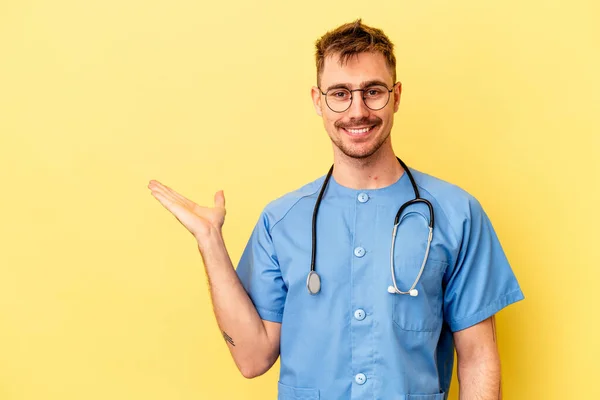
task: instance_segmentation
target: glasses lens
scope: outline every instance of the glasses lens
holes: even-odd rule
[[[390,93],[387,87],[380,85],[375,85],[364,89],[363,93],[364,101],[367,107],[373,110],[378,110],[384,108],[387,104],[389,100]]]
[[[333,111],[338,112],[342,112],[349,108],[352,100],[352,96],[350,91],[346,89],[342,88],[335,88],[337,89],[332,89],[327,92],[326,97],[327,104]]]

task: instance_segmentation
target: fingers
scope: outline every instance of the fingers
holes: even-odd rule
[[[163,185],[167,191],[173,195],[176,198],[180,200],[185,203],[191,201],[185,197],[169,187],[165,185]]]
[[[216,192],[214,197],[214,201],[215,207],[224,208],[225,208],[225,199],[223,190],[219,190],[221,191]]]
[[[190,233],[194,234],[194,230],[190,224],[189,212],[184,206],[183,208],[179,201],[173,201],[171,197],[170,199],[158,191],[153,191],[152,194],[163,206],[166,209],[171,212],[172,215],[190,231]]]
[[[189,200],[175,191],[169,187],[157,181],[153,180],[151,180],[149,186],[148,186],[151,190],[155,190],[159,191],[165,195],[182,201],[183,202],[189,201]]]
[[[199,206],[195,203],[178,193],[169,187],[155,180],[151,180],[148,187],[151,190],[153,195],[160,194],[162,198],[156,197],[160,201],[161,199],[166,202],[162,202],[164,206],[176,204],[178,203],[186,208],[202,211],[203,210],[208,210],[208,208]],[[214,198],[215,207],[221,208],[225,209],[225,200],[223,190],[216,192]]]
[[[159,191],[155,191],[153,190],[151,194],[163,205],[163,207],[170,211],[172,211],[173,203],[173,201],[160,192]]]
[[[156,192],[157,193],[161,194],[163,198],[169,199],[171,201],[175,201],[176,197],[170,191],[169,192],[165,186],[156,181],[151,181],[148,187],[152,192],[153,196]]]

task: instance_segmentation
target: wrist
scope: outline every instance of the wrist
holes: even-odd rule
[[[222,245],[223,243],[222,230],[219,228],[211,228],[207,233],[201,236],[195,236],[199,250],[203,253],[209,250]]]

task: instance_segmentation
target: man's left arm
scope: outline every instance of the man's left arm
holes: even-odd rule
[[[493,316],[468,328],[453,333],[458,361],[457,367],[458,373],[460,400],[501,400],[501,376],[500,359],[496,341],[495,318]]]

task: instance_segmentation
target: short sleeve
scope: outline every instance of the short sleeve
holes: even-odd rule
[[[255,306],[261,318],[269,321],[281,323],[282,319],[287,290],[281,274],[277,257],[274,250],[273,241],[269,229],[269,220],[264,212],[255,227],[242,255],[236,270],[237,274]]]
[[[444,317],[452,331],[458,331],[474,325],[490,317],[505,307],[524,298],[523,294],[490,221],[478,201],[470,196],[469,210],[462,226],[462,240],[457,259],[453,268],[448,270],[446,274],[447,278],[446,288],[444,294]]]

